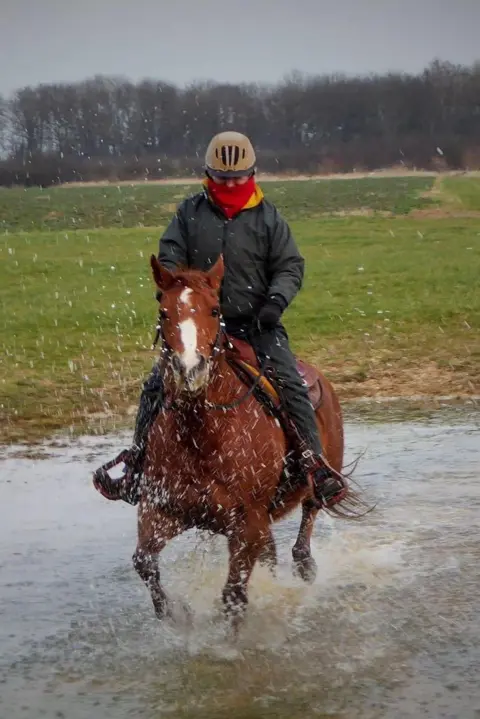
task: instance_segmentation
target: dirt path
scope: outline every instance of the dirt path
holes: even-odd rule
[[[342,400],[347,401],[359,399],[370,399],[374,400],[398,397],[409,399],[421,397],[430,400],[445,398],[471,399],[480,398],[480,375],[472,374],[471,370],[466,370],[439,368],[434,361],[426,361],[416,368],[395,366],[388,368],[375,367],[365,375],[360,375],[355,368],[350,369],[344,365],[336,367],[334,364],[325,371],[334,384]]]
[[[383,178],[404,177],[450,177],[457,176],[480,177],[480,171],[460,171],[440,172],[421,170],[410,170],[403,168],[392,168],[368,172],[337,173],[308,175],[304,174],[277,174],[259,173],[257,177],[259,182],[275,181],[276,182],[348,179]],[[200,179],[196,176],[190,177],[172,178],[149,180],[114,180],[110,181],[104,180],[97,181],[64,183],[59,187],[89,187],[141,185],[183,185],[196,184]]]

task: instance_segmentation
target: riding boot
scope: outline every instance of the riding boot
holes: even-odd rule
[[[329,465],[322,452],[318,442],[309,444],[316,444],[313,449],[301,435],[290,417],[291,438],[294,454],[298,461],[301,471],[311,482],[314,497],[320,508],[330,508],[342,501],[348,493],[348,486],[344,477]]]
[[[261,332],[251,336],[251,341],[259,357],[269,359],[269,365],[273,371],[276,385],[282,399],[282,403],[290,422],[294,453],[298,458],[301,471],[312,486],[312,491],[319,506],[330,507],[345,498],[348,490],[345,479],[329,465],[323,454],[315,413],[304,382],[298,371],[295,358],[289,347],[288,337],[284,327],[279,324],[275,329]]]
[[[135,425],[134,435],[132,445],[129,449],[122,452],[118,460],[124,462],[124,469],[122,475],[117,478],[111,477],[105,469],[101,468],[94,473],[94,484],[97,490],[106,498],[112,500],[122,500],[135,506],[139,500],[139,487],[142,474],[149,431],[162,405],[163,389],[163,384],[156,366],[153,371],[144,384],[140,399]]]

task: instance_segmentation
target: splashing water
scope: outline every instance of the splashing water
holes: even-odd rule
[[[103,501],[90,487],[90,472],[106,454],[123,447],[128,437],[82,439],[74,445],[44,447],[35,458],[22,456],[21,448],[6,450],[1,462],[0,503],[0,645],[0,715],[11,718],[47,716],[90,717],[261,717],[474,717],[479,704],[480,649],[477,592],[480,573],[476,538],[480,500],[480,423],[477,415],[439,416],[430,422],[347,425],[346,434],[350,455],[366,450],[356,476],[379,507],[361,523],[350,524],[326,517],[318,521],[312,548],[318,565],[318,580],[309,587],[291,575],[290,554],[299,521],[297,513],[274,527],[280,560],[276,579],[264,566],[254,569],[247,620],[238,641],[233,643],[223,623],[219,598],[227,570],[226,541],[191,531],[169,544],[161,556],[162,581],[175,604],[176,623],[155,621],[147,592],[133,570],[130,559],[135,545],[135,514],[133,508]]]

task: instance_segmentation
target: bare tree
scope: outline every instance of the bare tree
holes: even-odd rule
[[[204,148],[213,133],[232,127],[251,136],[258,150],[260,165],[267,170],[315,172],[322,169],[345,170],[355,167],[375,168],[398,163],[428,168],[441,151],[442,161],[452,168],[480,164],[480,63],[467,67],[435,60],[420,75],[392,74],[349,77],[341,75],[311,76],[293,72],[276,85],[193,83],[182,89],[160,80],[145,80],[135,85],[124,78],[98,76],[77,84],[44,85],[20,89],[9,101],[0,100],[0,154],[11,170],[2,172],[3,181],[57,182],[67,178],[159,176],[197,171],[201,166]]]

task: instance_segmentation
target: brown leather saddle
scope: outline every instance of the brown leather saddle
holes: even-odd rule
[[[259,365],[255,352],[249,343],[240,339],[228,336],[227,358],[233,366],[241,369],[239,375],[242,380],[250,385],[258,379],[259,371]],[[323,390],[321,377],[317,369],[296,357],[297,369],[307,388],[310,400],[315,410],[321,406],[323,397]],[[281,401],[279,393],[275,386],[275,376],[260,377],[259,385],[262,391],[277,410],[281,412]]]

